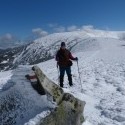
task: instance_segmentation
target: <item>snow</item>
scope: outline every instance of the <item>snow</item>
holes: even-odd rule
[[[10,60],[5,60],[0,63],[3,64],[4,64],[8,62]]]
[[[74,60],[72,68],[73,84],[74,84],[71,88],[68,84],[68,80],[66,74],[64,81],[64,86],[63,90],[72,94],[76,97],[86,102],[85,108],[83,113],[85,117],[85,121],[82,125],[125,125],[125,45],[125,41],[118,38],[118,32],[101,32],[99,30],[95,31],[89,31],[86,36],[85,32],[73,32],[76,39],[79,35],[83,37],[79,41],[72,49],[73,56],[77,56],[79,60],[78,61],[78,65],[80,69],[80,74],[79,74],[77,64]],[[12,90],[17,90],[21,96],[25,98],[24,102],[29,100],[29,104],[23,106],[26,110],[25,114],[23,114],[24,117],[28,116],[27,119],[23,119],[23,124],[28,125],[34,125],[35,123],[39,123],[40,119],[44,117],[49,114],[49,109],[45,106],[47,103],[45,97],[42,97],[35,92],[32,88],[28,81],[25,79],[24,75],[30,72],[31,67],[26,65],[22,66],[19,66],[16,70],[12,71],[4,72],[0,73],[0,87],[4,90],[3,93],[8,91],[12,92]],[[37,64],[44,72],[47,76],[57,84],[59,84],[58,81],[59,71],[56,67],[56,61],[53,59],[42,63]],[[50,44],[54,44],[54,41],[59,40],[59,37],[64,37],[68,34],[67,36],[70,41],[75,38],[72,38],[72,33],[56,34],[36,40],[35,46],[31,45],[29,48],[32,46],[32,49],[38,48],[42,45],[46,47]],[[21,124],[19,118],[17,120],[17,125]],[[82,86],[83,92],[81,92],[81,84],[82,82]],[[81,83],[80,84],[79,75],[81,79]],[[45,105],[42,104],[44,99]],[[5,84],[4,88],[2,84]],[[31,105],[30,108],[27,106]],[[67,42],[68,45],[68,41]]]
[[[12,73],[11,69],[10,71],[0,72],[0,91],[5,83],[6,84],[9,79],[11,79]]]
[[[86,121],[81,125],[92,125],[90,122]]]
[[[50,110],[46,111],[44,111],[41,113],[35,116],[36,117],[32,119],[28,122],[23,125],[33,125],[40,124],[41,119],[42,119],[49,115],[50,114]]]
[[[74,85],[73,87],[69,87],[67,78],[65,75],[65,78],[64,87],[68,87],[63,89],[65,90],[63,91],[71,93],[76,97],[84,101],[86,101],[86,104],[84,114],[85,118],[89,123],[87,124],[99,125],[106,124],[115,125],[113,124],[118,125],[125,124],[125,92],[125,50],[122,46],[125,42],[125,41],[122,41],[114,39],[110,39],[98,38],[95,45],[95,49],[90,49],[88,48],[92,48],[93,44],[89,44],[87,50],[82,52],[81,49],[85,44],[83,45],[81,44],[75,47],[72,51],[76,53],[72,54],[78,57],[79,59],[80,75],[84,92],[82,93],[80,92],[81,88],[78,71],[77,63],[75,61],[73,66],[72,67],[72,72]],[[37,65],[44,71],[46,75],[58,84],[58,69],[56,69],[56,63],[54,59]],[[76,52],[76,51],[80,50],[80,52]]]
[[[32,73],[31,68],[31,66],[26,66],[20,66],[16,69],[10,72],[11,71],[1,73],[0,75],[3,76],[3,79],[1,77],[1,81],[4,80],[4,78],[4,76],[6,80],[4,82],[4,85],[1,85],[0,100],[0,105],[5,107],[5,110],[3,107],[0,112],[0,115],[1,123],[5,124],[5,123],[9,125],[10,124],[21,125],[26,123],[26,125],[30,124],[30,125],[33,125],[35,121],[35,123],[39,123],[42,118],[48,114],[49,114],[50,110],[50,109],[54,108],[54,105],[50,102],[47,101],[47,96],[45,95],[39,95],[32,87],[30,83],[30,81],[25,78],[25,75],[28,74]],[[11,79],[7,78],[6,77],[7,73],[9,75],[11,75]],[[29,119],[33,118],[35,119],[31,120]],[[11,105],[11,108],[10,110],[10,104]],[[37,118],[34,118],[35,116]],[[6,81],[6,85],[5,83]],[[33,123],[31,124],[29,123]],[[44,114],[41,114],[42,113]]]
[[[63,89],[67,92],[71,93],[76,97],[87,102],[86,103],[84,114],[86,119],[91,122],[91,124],[97,125],[103,123],[113,125],[115,124],[120,125],[122,120],[123,124],[124,123],[125,115],[125,108],[124,110],[125,104],[124,105],[125,99],[125,64],[120,65],[120,64],[112,64],[105,63],[101,60],[99,61],[95,60],[97,61],[91,61],[84,65],[84,61],[79,61],[82,83],[84,93],[80,93],[80,82],[78,78],[79,78],[77,70],[77,66],[75,62],[72,68],[72,69],[74,85],[73,87],[69,87],[69,86],[67,83],[68,82],[66,76],[65,79],[65,87],[69,88],[67,89]],[[55,69],[56,65],[54,61],[55,60],[52,60],[45,63],[39,64],[41,68],[51,79],[57,83],[58,79],[56,78],[58,78],[57,73],[58,75],[57,69]],[[77,54],[78,57],[78,54],[80,59],[80,53]],[[118,88],[122,88],[124,90],[122,90]],[[120,122],[118,119],[120,116]],[[46,70],[46,66],[48,67]],[[83,58],[86,60],[88,59]]]

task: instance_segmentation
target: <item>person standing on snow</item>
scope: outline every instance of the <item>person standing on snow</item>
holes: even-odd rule
[[[63,87],[64,75],[66,70],[66,72],[68,77],[69,85],[72,86],[73,85],[72,80],[72,76],[71,71],[72,61],[70,60],[74,60],[78,61],[78,58],[76,57],[74,58],[71,53],[67,48],[66,50],[66,46],[65,42],[62,42],[61,45],[60,49],[57,51],[56,56],[57,66],[59,66],[60,75],[59,79],[60,83],[60,87]]]

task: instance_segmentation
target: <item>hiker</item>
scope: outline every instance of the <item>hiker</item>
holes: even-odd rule
[[[60,83],[60,87],[63,87],[64,75],[66,70],[66,72],[68,77],[69,85],[72,86],[73,85],[72,80],[72,76],[71,71],[72,61],[70,60],[74,60],[78,61],[78,58],[76,57],[74,58],[71,53],[67,48],[66,50],[66,46],[65,42],[62,42],[61,45],[60,49],[58,50],[56,54],[57,67],[57,69],[59,65],[60,75],[59,79]]]

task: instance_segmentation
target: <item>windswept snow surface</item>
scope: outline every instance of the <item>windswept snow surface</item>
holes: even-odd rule
[[[94,43],[91,41],[87,43],[80,43],[71,50],[75,53],[73,55],[78,57],[79,59],[78,65],[80,69],[80,75],[82,86],[82,87],[84,91],[85,92],[81,93],[81,87],[78,70],[77,64],[75,61],[72,67],[72,71],[73,81],[74,84],[73,87],[69,87],[67,78],[65,75],[64,86],[64,91],[67,92],[71,93],[76,97],[82,100],[86,101],[85,109],[84,114],[86,121],[83,125],[90,125],[88,124],[97,125],[125,125],[125,45],[125,41],[121,41],[116,39],[100,38],[93,40],[96,42]],[[37,65],[46,73],[46,75],[58,84],[58,69],[56,69],[56,63],[54,59]],[[77,52],[77,50],[79,50],[82,52]]]
[[[12,72],[12,71],[7,71],[3,72],[0,72],[0,91],[4,85],[4,83],[5,85],[10,78],[11,80]]]
[[[22,124],[28,125],[32,125],[39,124],[40,120],[46,116],[50,113],[50,108],[53,108],[54,105],[47,101],[47,97],[44,95],[39,95],[32,87],[30,82],[25,77],[26,74],[30,74],[32,73],[31,68],[30,66],[19,66],[17,69],[10,72],[9,71],[7,72],[0,73],[0,75],[1,76],[3,76],[2,78],[0,77],[0,79],[1,79],[0,84],[2,84],[1,80],[2,82],[6,77],[6,81],[4,81],[4,85],[1,85],[0,98],[0,125],[24,125]],[[12,78],[7,81],[7,80],[10,75],[11,77]],[[32,118],[36,117],[37,118],[33,119]],[[33,120],[30,120],[31,118]]]
[[[73,87],[69,87],[68,82],[67,76],[65,74],[64,85],[64,91],[72,94],[76,97],[86,102],[84,113],[85,118],[86,122],[82,125],[125,125],[125,41],[120,40],[114,37],[110,38],[104,37],[95,37],[91,38],[84,41],[78,42],[71,50],[74,56],[77,56],[79,60],[78,63],[78,67],[76,62],[73,63],[72,69],[73,83]],[[42,118],[48,112],[48,108],[43,104],[43,100],[45,101],[47,100],[41,98],[32,88],[29,82],[25,79],[24,75],[30,72],[31,67],[27,66],[21,66],[11,73],[14,75],[11,78],[7,83],[0,95],[0,99],[4,98],[11,93],[14,95],[16,95],[15,98],[21,98],[21,104],[19,103],[22,110],[16,110],[16,125],[21,125],[25,123],[25,125],[35,125],[35,123],[39,123],[40,118]],[[57,84],[59,84],[58,81],[59,72],[56,66],[56,61],[53,59],[43,63],[37,64],[44,72],[47,76]],[[8,112],[7,116],[13,116],[14,112]],[[78,72],[78,68],[79,66],[80,74]],[[79,74],[81,79],[81,84],[80,83]],[[82,85],[83,93],[81,91],[81,87]],[[47,112],[42,112],[45,110]],[[3,119],[6,120],[8,119]]]

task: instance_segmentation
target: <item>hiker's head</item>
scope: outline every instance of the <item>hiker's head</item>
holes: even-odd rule
[[[63,43],[62,41],[61,46],[62,49],[66,47],[66,45],[64,41]]]

